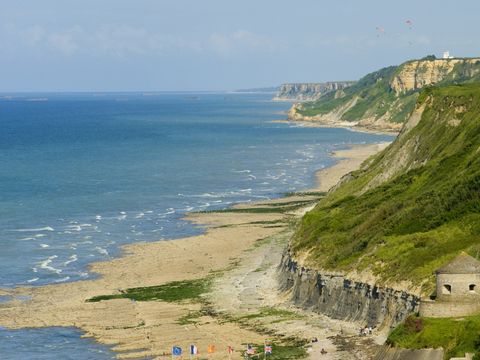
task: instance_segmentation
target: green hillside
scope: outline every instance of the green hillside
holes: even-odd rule
[[[461,59],[443,60],[430,56],[423,59],[409,61],[398,66],[387,67],[367,75],[352,86],[340,91],[329,93],[316,101],[304,103],[297,106],[297,115],[310,117],[320,115],[326,115],[332,112],[339,114],[338,120],[352,122],[365,121],[369,124],[375,126],[375,122],[379,120],[384,123],[400,124],[406,121],[416,102],[421,87],[432,84],[439,85],[459,84],[473,82],[480,80],[480,59]],[[415,86],[403,92],[396,91],[395,82],[412,80],[408,77],[414,77]]]
[[[305,215],[292,242],[292,251],[297,255],[308,254],[306,264],[310,267],[340,270],[370,270],[382,281],[409,281],[416,285],[422,285],[424,293],[433,290],[433,271],[463,250],[476,257],[480,250],[480,84],[427,88],[419,95],[415,113],[396,141],[361,169],[353,173],[350,180],[344,183],[318,204],[315,209]]]

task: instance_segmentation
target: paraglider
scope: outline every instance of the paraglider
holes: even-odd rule
[[[413,27],[413,21],[411,20],[406,20],[405,22],[409,28],[411,31]]]
[[[376,27],[377,33],[377,37],[380,37],[381,35],[385,35],[385,29],[383,27],[379,26]]]

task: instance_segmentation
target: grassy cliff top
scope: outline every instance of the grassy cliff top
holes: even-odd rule
[[[371,271],[380,281],[391,282],[407,281],[416,286],[422,285],[423,294],[433,290],[434,278],[433,271],[463,250],[474,256],[480,253],[480,84],[427,88],[419,96],[415,109],[406,126],[394,143],[366,164],[318,204],[315,209],[305,215],[292,242],[293,254],[306,257],[306,265],[317,268],[347,271]]]
[[[387,67],[366,75],[353,85],[339,92],[332,92],[315,101],[302,104],[297,111],[301,116],[314,116],[332,113],[340,114],[340,120],[352,122],[365,121],[374,123],[379,120],[386,123],[400,124],[405,122],[415,105],[418,94],[423,87],[429,85],[442,85],[470,83],[480,80],[480,59],[474,58],[437,59],[430,57],[418,60],[410,60],[400,65]]]

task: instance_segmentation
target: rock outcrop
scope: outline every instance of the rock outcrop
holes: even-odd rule
[[[306,268],[293,259],[287,250],[283,256],[279,271],[280,289],[290,294],[292,302],[298,306],[326,315],[332,318],[362,323],[364,325],[380,328],[393,328],[401,322],[409,315],[418,310],[420,298],[412,294],[386,287],[382,287],[367,283],[352,280],[341,274],[323,272]]]
[[[328,96],[321,96],[306,103],[301,97],[302,102],[294,105],[289,112],[289,119],[295,121],[312,121],[326,126],[353,127],[373,130],[398,132],[407,120],[414,107],[419,91],[426,86],[439,85],[459,84],[480,81],[480,58],[465,58],[437,59],[428,57],[424,59],[409,61],[397,66],[393,66],[381,69],[365,76],[357,82],[348,87],[338,90],[331,89]]]
[[[350,86],[355,82],[345,81],[340,82],[312,83],[298,83],[282,84],[274,100],[307,101],[311,101],[319,99],[322,96],[328,93],[344,89],[349,86]]]
[[[434,85],[446,79],[449,75],[453,75],[451,79],[455,79],[457,74],[452,74],[456,65],[475,65],[480,59],[476,58],[477,59],[444,59],[426,60],[410,61],[401,66],[398,72],[393,78],[390,83],[391,89],[398,95],[411,91],[418,90],[426,86]],[[480,69],[472,67],[469,76],[473,77],[480,72]]]

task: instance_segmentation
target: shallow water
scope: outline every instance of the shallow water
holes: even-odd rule
[[[91,360],[99,360],[116,359],[113,353],[108,346],[101,345],[90,339],[80,339],[81,332],[72,328],[57,328],[29,329],[8,331],[0,329],[0,358],[7,360],[15,359],[42,360],[60,359]]]
[[[333,164],[334,160],[328,156],[331,151],[352,144],[379,142],[392,139],[388,136],[359,133],[342,129],[308,128],[270,122],[281,117],[278,113],[287,109],[290,104],[269,101],[270,95],[248,94],[176,94],[66,94],[41,94],[49,101],[35,102],[28,101],[29,95],[0,102],[0,246],[0,287],[43,284],[78,280],[93,277],[85,269],[89,263],[110,258],[119,254],[120,244],[181,237],[199,233],[203,229],[181,219],[185,212],[222,208],[237,202],[276,197],[285,192],[312,187],[316,169]],[[0,347],[16,346],[12,342],[24,343],[26,351],[41,336],[60,342],[59,348],[77,347],[79,352],[89,351],[92,343],[78,338],[78,333],[58,328],[15,332],[15,336],[4,330],[0,336]],[[42,346],[49,343],[42,338]]]

